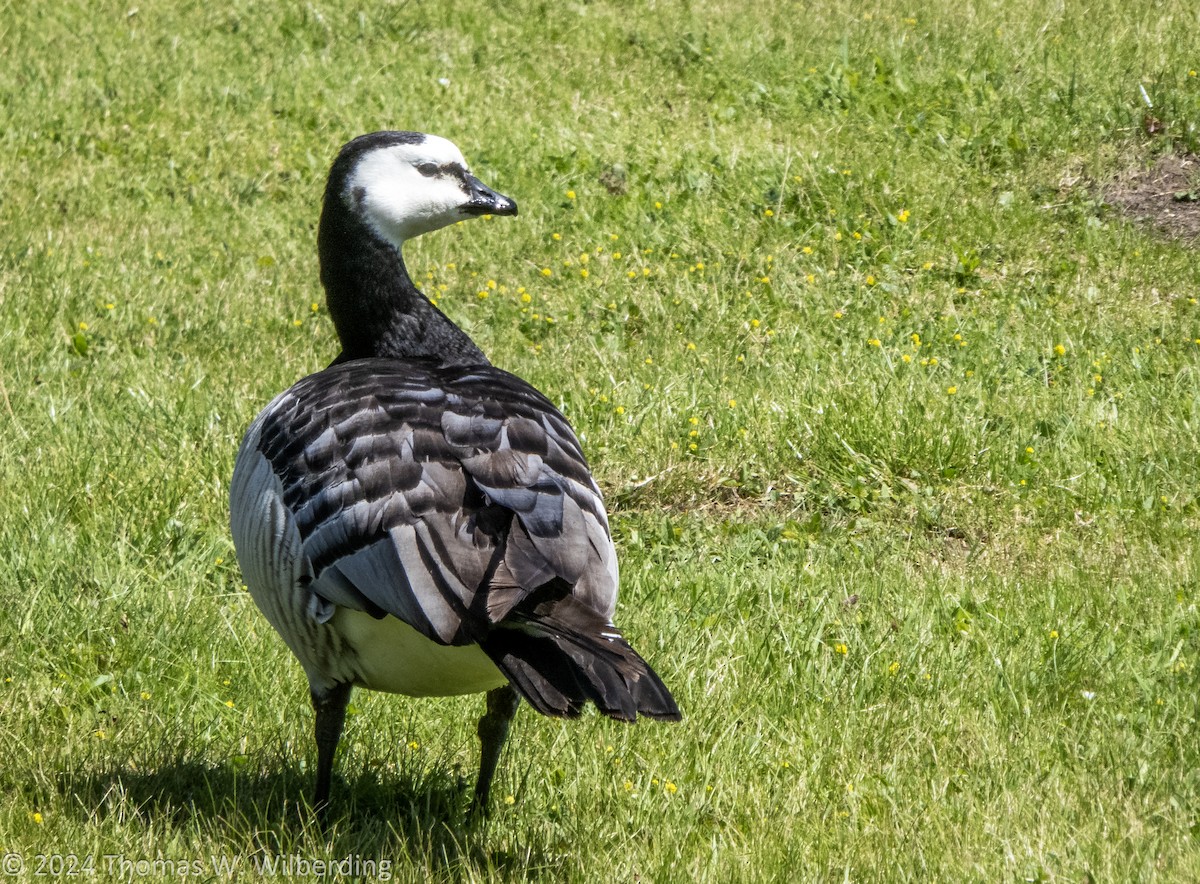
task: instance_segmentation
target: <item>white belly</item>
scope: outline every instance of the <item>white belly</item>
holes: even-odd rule
[[[504,685],[506,679],[477,645],[447,646],[433,642],[399,619],[389,616],[378,620],[363,612],[342,608],[335,615],[330,624],[355,651],[358,682],[369,689],[414,696],[444,696],[482,692]]]

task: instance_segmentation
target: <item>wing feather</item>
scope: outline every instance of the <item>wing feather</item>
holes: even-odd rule
[[[293,513],[312,579],[308,587],[323,603],[396,616],[437,642],[455,644],[477,640],[488,627],[539,587],[555,580],[578,586],[577,598],[604,618],[611,616],[617,595],[615,559],[602,500],[572,429],[555,407],[527,383],[499,369],[483,367],[466,372],[370,359],[339,364],[299,382],[260,415],[259,449],[282,485],[284,501]]]

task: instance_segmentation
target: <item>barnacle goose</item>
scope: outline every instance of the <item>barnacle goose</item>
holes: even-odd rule
[[[521,697],[546,716],[576,717],[588,700],[616,720],[681,718],[668,688],[612,624],[618,585],[617,563],[602,498],[570,424],[544,396],[525,381],[492,365],[473,341],[415,288],[400,254],[406,240],[475,215],[517,215],[517,204],[472,176],[458,148],[444,138],[413,132],[379,132],[354,139],[343,147],[330,170],[318,232],[321,282],[342,349],[331,365],[280,394],[252,421],[238,453],[231,486],[231,527],[239,562],[253,600],[298,658],[310,682],[318,755],[314,807],[322,817],[328,807],[332,765],[353,686],[423,697],[488,691],[480,726],[481,763],[471,807],[486,812],[489,788],[507,731]]]

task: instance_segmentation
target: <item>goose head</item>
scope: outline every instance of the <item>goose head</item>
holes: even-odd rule
[[[342,344],[341,361],[374,356],[435,360],[442,363],[483,364],[488,360],[466,333],[450,321],[415,287],[405,267],[401,250],[406,240],[480,214],[517,215],[516,202],[488,187],[471,173],[459,149],[447,139],[422,133],[385,131],[357,137],[342,148],[330,170],[318,231],[320,274],[330,315]]]
[[[517,215],[517,203],[490,188],[472,174],[460,150],[450,140],[434,135],[412,132],[377,132],[354,139],[343,147],[332,168],[326,195],[326,211],[331,200],[368,227],[375,235],[398,248],[409,239],[471,217],[487,214]]]

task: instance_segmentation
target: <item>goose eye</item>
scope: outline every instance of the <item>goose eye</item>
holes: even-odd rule
[[[432,177],[438,174],[440,168],[434,163],[427,162],[417,165],[417,171],[424,176],[428,177]]]

